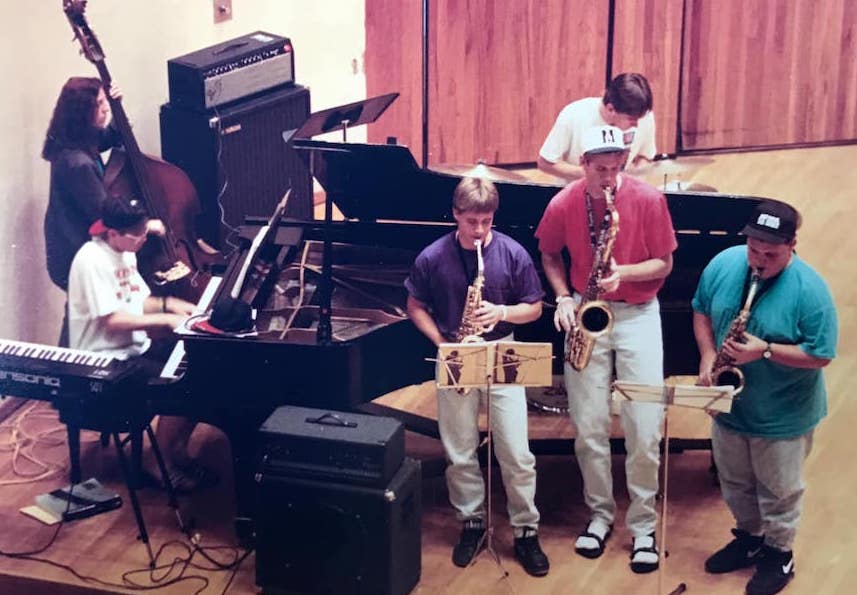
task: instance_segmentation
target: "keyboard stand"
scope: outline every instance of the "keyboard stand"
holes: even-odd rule
[[[80,427],[67,422],[67,436],[69,453],[70,467],[70,480],[72,485],[76,485],[82,482],[82,474],[80,460]]]
[[[180,512],[175,490],[170,480],[162,454],[150,422],[153,416],[146,410],[132,407],[115,409],[101,406],[89,407],[82,402],[67,401],[55,403],[60,412],[60,420],[67,424],[72,484],[81,482],[80,447],[80,430],[85,429],[105,433],[113,438],[121,470],[138,528],[138,538],[146,546],[150,568],[155,568],[155,561],[144,519],[137,495],[140,484],[140,473],[142,466],[143,434],[148,436],[168,498],[168,503],[174,511],[180,530],[186,533],[187,529]],[[132,402],[141,395],[124,394],[125,399]],[[125,445],[130,445],[130,463],[125,452]]]

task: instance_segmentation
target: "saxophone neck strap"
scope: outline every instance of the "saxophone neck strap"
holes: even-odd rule
[[[595,218],[593,204],[593,198],[587,189],[585,193],[587,219],[588,223],[590,238],[590,242],[593,253],[595,253],[597,246],[604,242],[611,224],[611,217],[609,209],[605,206],[604,215],[601,220],[600,229],[596,229]]]

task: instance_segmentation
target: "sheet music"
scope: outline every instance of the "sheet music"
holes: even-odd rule
[[[437,379],[437,387],[464,388],[485,386],[489,378],[493,385],[548,386],[552,383],[551,366],[551,344],[510,341],[471,343],[443,343],[439,346],[437,359],[441,366],[442,372]]]
[[[230,295],[233,299],[237,299],[240,295],[251,263],[270,227],[269,225],[264,225],[257,233],[253,240],[245,258],[238,276],[232,288]],[[197,314],[198,312],[193,313]]]

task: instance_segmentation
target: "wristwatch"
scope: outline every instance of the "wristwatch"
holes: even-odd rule
[[[765,359],[770,359],[772,356],[772,350],[771,348],[772,346],[770,342],[767,342],[764,350],[762,353],[762,357]]]

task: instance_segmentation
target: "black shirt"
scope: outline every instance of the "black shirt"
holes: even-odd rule
[[[66,148],[59,151],[51,162],[50,194],[44,222],[47,268],[51,281],[66,292],[70,267],[77,250],[89,239],[88,230],[91,224],[99,218],[106,193],[103,181],[104,169],[100,157],[78,148]],[[119,134],[112,128],[107,128],[101,136],[99,149],[104,150],[119,143]]]

